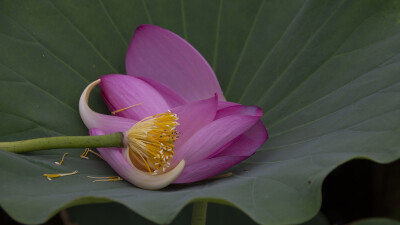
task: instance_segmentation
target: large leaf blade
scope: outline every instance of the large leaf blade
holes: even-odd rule
[[[367,158],[384,163],[400,158],[399,80],[400,64],[399,8],[396,1],[388,1],[383,5],[378,1],[222,1],[22,1],[2,1],[0,9],[0,78],[0,92],[2,97],[0,101],[1,140],[14,140],[44,136],[86,134],[86,128],[82,125],[77,110],[78,97],[86,84],[106,73],[124,73],[124,60],[127,44],[136,26],[143,23],[153,23],[167,28],[188,39],[207,59],[215,69],[227,98],[247,104],[259,104],[265,111],[263,119],[272,137],[256,155],[232,169],[233,177],[182,186],[172,186],[157,192],[138,189],[124,182],[112,183],[91,183],[86,175],[112,175],[113,171],[102,161],[94,158],[86,161],[79,158],[79,150],[67,150],[71,153],[61,168],[52,163],[59,160],[64,150],[41,151],[24,156],[0,151],[1,183],[0,205],[14,218],[25,223],[40,223],[65,206],[107,201],[116,201],[155,222],[162,223],[170,222],[185,205],[196,199],[205,199],[237,206],[256,221],[263,224],[292,224],[306,221],[316,214],[321,203],[320,193],[322,181],[331,170],[344,162],[357,157]],[[68,172],[79,169],[78,175],[48,182],[41,175],[52,171]],[[97,91],[92,102],[97,110],[105,111]]]

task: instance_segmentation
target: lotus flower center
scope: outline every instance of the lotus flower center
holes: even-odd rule
[[[129,152],[129,157],[132,163],[139,168],[146,170],[153,175],[165,172],[170,165],[169,160],[174,156],[174,143],[179,136],[175,126],[179,125],[177,115],[168,111],[169,112],[154,115],[143,119],[135,124],[131,129],[126,132],[127,144]]]

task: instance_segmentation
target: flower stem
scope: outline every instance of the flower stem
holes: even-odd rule
[[[205,201],[199,201],[194,203],[192,214],[192,220],[191,224],[194,225],[205,225],[206,223],[207,206],[207,202]]]
[[[123,147],[123,135],[121,132],[117,132],[117,133],[105,135],[95,136],[70,136],[50,137],[19,141],[11,142],[0,142],[0,149],[2,149],[10,152],[19,153],[29,152],[39,150],[53,149],[68,148],[85,148],[108,147]]]

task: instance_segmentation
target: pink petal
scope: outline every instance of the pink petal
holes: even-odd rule
[[[268,134],[266,129],[264,125],[260,120],[255,125],[245,132],[240,136],[228,147],[214,157],[229,156],[244,156],[248,157],[255,153],[255,151],[263,145],[268,138]]]
[[[236,115],[232,115],[234,116],[229,116],[216,120],[209,124],[205,126],[194,134],[191,138],[184,143],[180,148],[176,149],[174,157],[171,164],[175,164],[182,159],[186,160],[187,165],[197,162],[217,153],[219,149],[242,134],[254,125],[259,120],[259,116]]]
[[[218,110],[215,119],[217,119],[232,115],[240,115],[238,114],[244,115],[248,115],[253,116],[262,117],[262,109],[256,106],[250,106],[237,105],[228,107]]]
[[[170,107],[161,94],[150,85],[144,81],[131,76],[113,74],[111,75],[102,76],[100,86],[102,90],[103,97],[110,110],[113,111],[131,106],[137,104],[141,104],[115,114],[119,116],[136,120],[140,120],[145,117],[160,113],[166,112]]]
[[[211,157],[226,155],[231,156],[249,156],[253,154],[255,150],[259,148],[266,140],[268,137],[267,131],[264,125],[260,120],[254,126],[245,132],[235,140],[225,146],[226,150],[222,149],[218,152],[210,156]],[[217,111],[216,119],[221,118],[228,116],[235,115],[246,115],[253,116],[262,117],[262,111],[260,107],[254,106],[249,106],[237,105],[235,106],[227,107],[223,109]],[[240,147],[232,148],[235,145]]]
[[[124,157],[120,148],[98,148],[98,150],[107,163],[118,173],[120,177],[129,182],[139,187],[146,189],[160,189],[168,185],[174,181],[179,175],[182,171],[185,164],[184,162],[180,164],[167,173],[155,176],[151,175],[147,172],[140,171],[140,170],[130,164]],[[90,135],[102,135],[105,133],[98,129],[90,129]]]
[[[241,161],[247,158],[242,156],[226,156],[204,160],[198,162],[193,164],[187,165],[181,174],[173,183],[189,183],[198,181],[206,179],[214,176],[235,165]]]
[[[88,86],[81,95],[79,103],[79,111],[82,119],[85,124],[87,128],[97,128],[101,129],[108,134],[118,132],[123,132],[131,128],[137,121],[125,118],[107,115],[100,114],[94,111],[88,106],[89,96],[91,91],[97,84],[101,82],[100,80],[97,80],[88,85]]]
[[[150,78],[164,84],[174,90],[188,101],[192,101],[204,99],[212,97],[216,92],[220,100],[225,100],[219,84],[213,71],[207,62],[196,49],[183,39],[177,35],[165,29],[152,25],[142,25],[137,28],[133,37],[126,56],[126,68],[127,74]]]
[[[232,102],[224,101],[219,101],[218,104],[218,110],[220,110],[228,107],[240,105],[240,104]]]
[[[177,129],[180,134],[178,139],[175,143],[175,148],[178,148],[190,138],[193,134],[199,130],[204,126],[210,123],[214,120],[216,113],[218,100],[216,95],[213,97],[208,99],[196,101],[180,106],[171,110],[173,112],[177,114],[179,118],[178,122],[181,124],[177,126]]]
[[[246,142],[244,142],[244,146],[239,147],[237,150],[242,152],[232,152],[232,154],[226,154],[236,156],[240,155],[243,156],[248,156],[254,153],[253,152],[249,152],[248,148],[256,150],[259,147],[254,148],[250,145],[254,144],[257,146],[261,146],[266,140],[268,136],[266,129],[262,122],[258,121],[254,126],[237,138],[228,143],[222,148],[208,157],[211,158],[216,156],[223,152],[227,148],[231,148],[233,143],[237,144],[242,142],[244,140],[249,140]],[[243,115],[256,116],[261,118],[263,113],[260,107],[254,106],[249,106],[237,105],[235,106],[227,107],[223,109],[217,111],[216,119],[222,118],[227,116],[236,115]]]
[[[265,127],[261,121],[258,121],[253,127],[248,130],[243,134],[236,139],[227,147],[223,146],[224,150],[217,155],[213,158],[205,159],[198,162],[187,165],[182,173],[173,183],[188,183],[197,181],[205,179],[216,175],[244,160],[250,156],[255,153],[256,150],[262,146],[268,137]]]
[[[141,77],[135,77],[142,80],[146,82],[159,92],[163,97],[170,107],[171,108],[173,108],[187,103],[187,102],[182,96],[178,94],[173,90],[163,84],[149,78]]]

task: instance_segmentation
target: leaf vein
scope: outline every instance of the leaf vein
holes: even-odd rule
[[[44,89],[39,86],[26,78],[20,73],[6,66],[2,63],[0,63],[0,67],[1,66],[11,71],[12,71],[21,78],[27,83],[31,85],[41,91],[45,94],[52,98],[58,102],[65,106],[73,112],[78,114],[78,111],[71,106],[62,101],[58,98]]]
[[[285,30],[279,38],[271,49],[266,55],[261,63],[252,77],[250,81],[246,86],[243,92],[243,93],[239,99],[238,103],[242,103],[243,99],[249,90],[251,86],[255,81],[259,74],[261,69],[269,59],[271,55],[272,51],[273,53],[274,51],[282,40],[282,39],[287,33],[295,23],[300,15],[301,15],[308,4],[306,3],[310,2],[307,0],[303,5],[298,11],[291,21],[285,29]]]
[[[248,45],[251,37],[254,31],[255,27],[260,15],[265,2],[265,0],[262,0],[262,1],[259,6],[256,14],[254,19],[253,20],[252,25],[250,29],[245,42],[243,46],[237,62],[235,66],[229,82],[225,92],[226,94],[226,96],[228,96],[230,92],[239,67],[240,66],[243,59],[244,53],[247,48]]]
[[[279,103],[272,107],[267,110],[264,115],[266,116],[269,113],[278,106],[286,99],[290,96],[299,88],[303,85],[315,75],[324,65],[330,61],[341,48],[360,26],[370,17],[367,17],[351,32],[350,33],[342,43],[342,44],[339,45],[335,51],[320,64],[301,82],[286,95]],[[261,102],[266,95],[263,95],[260,99],[257,104]]]
[[[184,5],[184,0],[182,0],[180,1],[181,5],[181,9],[182,19],[183,35],[185,40],[188,40],[188,36],[187,32],[186,21]]]
[[[66,67],[70,70],[80,78],[87,84],[91,83],[81,74],[76,70],[70,66],[70,65],[60,58],[36,38],[33,34],[20,24],[16,21],[7,15],[3,14],[1,15],[3,15],[10,19],[13,23],[25,31],[35,42],[49,53],[57,60]]]
[[[349,130],[355,127],[356,126],[369,121],[378,117],[391,113],[395,112],[400,111],[400,110],[394,110],[396,111],[390,110],[384,112],[365,119],[354,124],[351,124],[347,126],[338,129],[341,129],[339,130],[335,130],[331,132],[326,133],[316,137],[309,138],[309,139],[296,142],[288,144],[277,146],[269,148],[260,149],[259,151],[265,151],[284,148],[301,144],[313,141],[321,138],[327,136],[334,134],[339,133],[345,130]],[[365,132],[363,131],[353,131],[356,132]],[[391,130],[387,130],[383,132],[386,132]],[[377,132],[381,132],[383,131],[379,131]]]
[[[48,130],[61,135],[66,135],[57,131],[47,127],[43,125],[38,122],[23,116],[15,114],[2,111],[0,111],[0,114],[4,114],[20,118],[35,124],[39,127],[44,128],[42,129]]]
[[[397,54],[396,54],[384,62],[376,66],[367,72],[362,74],[354,79],[332,91],[308,104],[299,109],[292,113],[273,123],[271,125],[269,128],[272,128],[289,118],[290,118],[300,112],[307,108],[328,97],[347,86],[350,85],[361,78],[372,73],[379,69],[383,69],[387,67],[394,66],[400,63],[400,62],[390,63],[392,64],[385,64],[389,61],[394,57],[399,55]]]
[[[129,46],[128,43],[122,35],[122,33],[121,33],[119,28],[118,28],[114,22],[114,21],[108,11],[104,4],[103,0],[99,0],[99,2],[104,12],[104,13],[112,25],[114,29],[117,33],[124,45],[127,47]]]
[[[113,72],[118,73],[118,71],[100,52],[93,44],[82,32],[64,13],[51,1],[46,1],[51,5],[74,29],[82,38],[93,50],[106,64]]]
[[[321,25],[310,37],[302,48],[290,62],[275,79],[274,81],[268,89],[264,91],[263,95],[261,96],[259,101],[255,104],[258,106],[263,99],[265,97],[274,89],[277,84],[291,67],[297,60],[299,57],[304,51],[312,42],[319,33],[331,20],[336,14],[341,6],[345,1],[342,1],[338,7],[331,14]],[[270,110],[269,108],[269,110],[264,113],[267,114]]]
[[[153,24],[152,18],[151,17],[149,11],[145,2],[145,0],[141,0],[144,8],[145,13],[147,17],[149,24]]]
[[[217,65],[218,49],[219,41],[220,27],[221,23],[221,19],[223,0],[220,0],[220,3],[218,13],[217,21],[216,34],[214,50],[213,64],[212,66],[215,73],[216,73]]]

